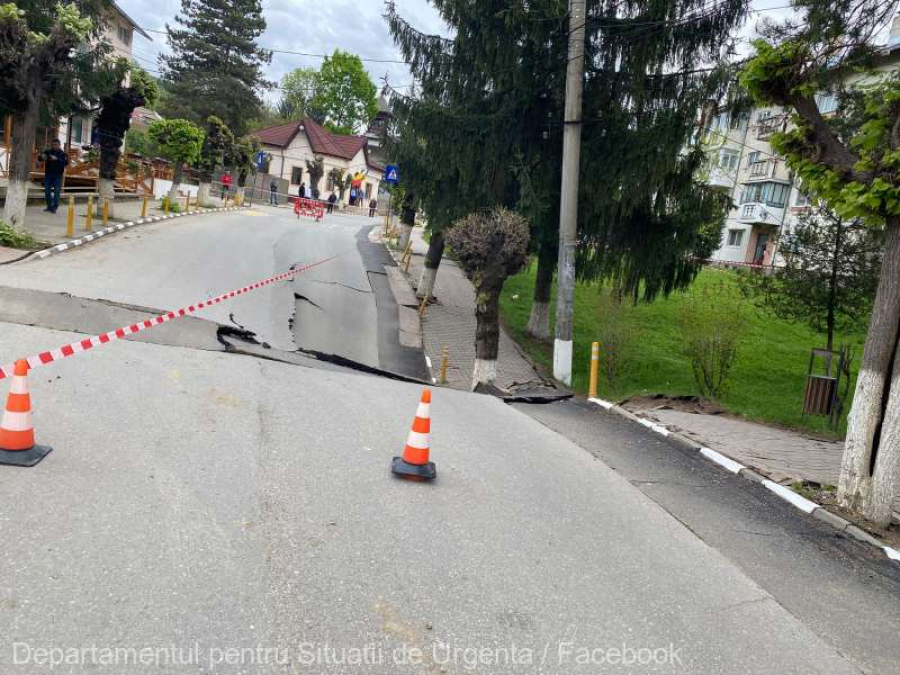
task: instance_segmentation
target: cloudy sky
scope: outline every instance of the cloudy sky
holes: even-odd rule
[[[383,0],[261,0],[268,26],[259,43],[266,48],[315,54],[331,54],[336,47],[360,55],[373,80],[381,88],[380,78],[387,75],[392,86],[401,90],[412,81],[404,64],[384,62],[401,60],[382,15]],[[118,0],[123,9],[153,37],[152,42],[136,34],[133,46],[135,56],[144,67],[157,71],[157,54],[167,50],[165,35],[153,31],[163,31],[167,22],[172,23],[181,6],[181,0]],[[400,13],[419,29],[429,33],[448,34],[437,13],[427,0],[395,0]],[[322,59],[318,57],[274,53],[267,78],[278,82],[285,73],[297,67],[318,66]],[[753,0],[754,11],[743,32],[748,37],[752,34],[754,25],[762,16],[775,17],[789,15],[789,0]],[[276,90],[268,97],[274,101],[279,97]]]

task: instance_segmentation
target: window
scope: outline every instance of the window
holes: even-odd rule
[[[836,95],[832,93],[821,93],[816,95],[815,100],[821,114],[825,114],[833,112],[837,109],[838,103]]]
[[[331,192],[335,190],[335,185],[334,176],[330,172],[327,174],[326,189],[327,192]]]
[[[807,192],[802,189],[798,189],[796,194],[795,205],[799,207],[803,207],[811,205],[811,198]]]
[[[729,229],[728,231],[727,246],[737,247],[741,245],[744,231],[737,229]]]
[[[125,44],[130,44],[131,38],[131,32],[129,28],[120,24],[118,27],[118,37],[121,42]]]
[[[81,117],[76,117],[72,119],[72,134],[71,139],[72,143],[79,144],[83,143],[83,136],[84,122]]]
[[[367,200],[371,198],[372,194],[372,184],[368,183],[366,183],[365,190],[365,197]]]
[[[291,184],[297,184],[299,185],[302,181],[302,167],[292,167],[291,178]]]
[[[788,192],[788,186],[780,183],[768,182],[757,183],[746,186],[741,196],[741,204],[758,203],[764,203],[767,205],[780,208],[785,206]]]
[[[747,163],[748,168],[757,163],[761,160],[761,152],[757,151],[753,151],[748,154],[748,165]]]
[[[720,150],[719,161],[719,167],[725,171],[732,172],[736,170],[739,162],[739,155],[738,151],[730,148],[724,148]]]

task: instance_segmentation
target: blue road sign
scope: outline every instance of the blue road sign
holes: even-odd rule
[[[258,171],[263,171],[266,161],[267,157],[267,153],[261,150],[257,153],[256,158],[256,163]]]
[[[400,176],[398,167],[394,165],[388,165],[385,169],[385,174],[384,181],[390,184],[398,184],[400,180]]]

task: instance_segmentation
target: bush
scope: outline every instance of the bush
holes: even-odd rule
[[[176,213],[180,212],[180,207],[179,202],[175,201],[169,203],[169,213]],[[160,200],[159,210],[165,211],[166,204],[168,200],[165,197]]]
[[[43,244],[36,239],[30,234],[17,231],[7,223],[0,221],[0,246],[30,250],[35,250],[43,247]]]
[[[716,398],[726,390],[729,373],[735,361],[740,343],[748,325],[743,298],[732,287],[720,282],[716,288],[704,287],[701,292],[692,292],[685,301],[680,319],[684,353],[690,361],[695,382],[702,396]]]
[[[603,292],[598,296],[595,308],[598,328],[598,338],[600,345],[600,370],[611,390],[633,357],[635,340],[637,333],[625,320],[625,312],[620,295],[614,290],[609,292]]]

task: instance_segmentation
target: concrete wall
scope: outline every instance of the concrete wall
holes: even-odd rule
[[[156,199],[160,199],[167,194],[172,185],[172,181],[156,178],[158,179],[154,179],[153,188],[154,196]],[[189,194],[195,199],[198,191],[198,186],[184,183],[179,184],[179,191],[182,197]]]

